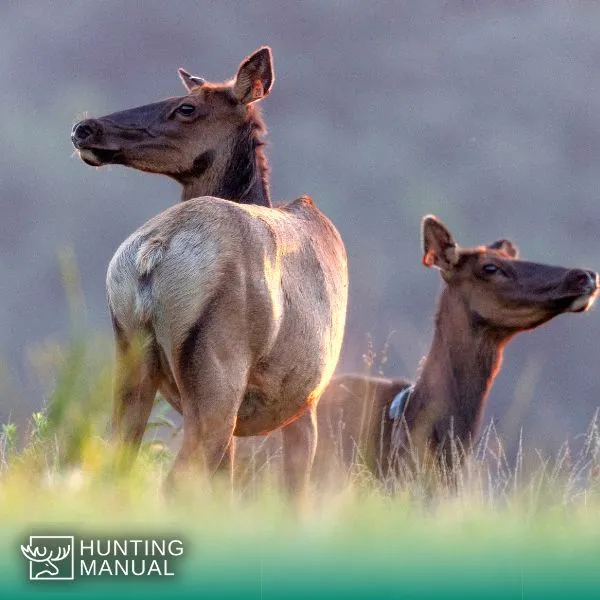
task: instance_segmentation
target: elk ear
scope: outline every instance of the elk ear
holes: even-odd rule
[[[422,219],[423,264],[428,267],[437,267],[443,271],[450,270],[456,263],[458,259],[457,245],[448,229],[434,215],[427,215]]]
[[[489,245],[488,248],[494,250],[499,251],[511,258],[518,258],[519,251],[517,247],[509,240],[505,239],[501,239]]]
[[[251,55],[242,61],[238,69],[233,86],[233,92],[238,101],[244,104],[248,104],[266,97],[270,93],[274,80],[274,74],[272,54],[271,49],[266,46],[259,49]]]
[[[182,68],[179,68],[178,71],[179,76],[185,88],[190,92],[196,88],[199,87],[205,83],[205,81],[202,77],[192,75]]]

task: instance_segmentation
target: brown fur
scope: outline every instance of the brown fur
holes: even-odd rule
[[[97,118],[87,119],[74,125],[71,138],[82,159],[92,166],[119,164],[147,172],[166,175],[178,181],[183,187],[182,200],[208,195],[246,203],[270,206],[268,167],[262,139],[266,129],[256,102],[268,95],[274,79],[270,49],[262,48],[242,63],[235,78],[223,83],[210,83],[191,76],[180,68],[180,75],[189,94]],[[250,59],[262,65],[261,75],[265,78],[262,95],[241,101],[236,98],[234,88],[241,79],[250,85],[248,71],[254,73]],[[193,107],[193,115],[183,115],[178,110],[188,106]]]
[[[73,137],[83,159],[91,164],[119,163],[142,170],[166,174],[182,182],[184,202],[168,209],[135,231],[118,249],[109,266],[107,278],[108,299],[117,339],[118,384],[113,422],[116,435],[136,452],[158,389],[184,418],[184,437],[171,477],[202,466],[212,474],[227,454],[231,464],[232,436],[259,435],[283,426],[286,486],[299,493],[305,489],[316,443],[315,407],[336,366],[342,341],[347,301],[347,266],[344,246],[336,229],[306,196],[281,208],[269,208],[267,166],[260,139],[264,127],[251,103],[269,94],[273,79],[270,50],[261,49],[242,63],[234,80],[224,84],[209,84],[180,71],[190,95],[75,125]],[[195,121],[172,112],[185,104],[194,104]],[[232,201],[212,196],[221,192]]]
[[[346,465],[350,456],[359,452],[372,472],[381,478],[405,468],[425,464],[434,457],[447,469],[452,463],[457,450],[459,459],[469,450],[479,428],[486,397],[500,368],[505,344],[517,333],[537,327],[561,313],[585,310],[590,306],[597,292],[598,274],[582,270],[554,267],[517,260],[517,250],[505,239],[486,247],[460,249],[444,226],[432,216],[423,220],[424,249],[423,264],[439,268],[445,284],[438,303],[433,342],[405,408],[402,419],[394,421],[389,418],[389,409],[397,393],[410,385],[405,379],[376,378],[353,374],[334,377],[323,396],[317,412],[320,435],[316,464],[317,475],[323,480],[331,470],[330,456],[339,456]],[[492,263],[498,272],[488,274],[485,270]]]

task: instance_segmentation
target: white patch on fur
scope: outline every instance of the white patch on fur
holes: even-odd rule
[[[149,276],[163,258],[166,250],[164,242],[159,238],[153,238],[141,245],[138,251],[136,259],[136,268],[140,277]]]
[[[162,239],[158,238],[153,238],[141,245],[136,256],[136,268],[139,279],[136,289],[136,313],[142,321],[147,321],[151,319],[153,311],[152,274],[155,269],[163,259],[166,251],[165,245]]]

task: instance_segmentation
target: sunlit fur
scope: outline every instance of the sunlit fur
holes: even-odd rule
[[[317,458],[318,477],[326,479],[331,471],[330,457],[342,454],[345,463],[358,454],[363,457],[372,472],[382,478],[407,468],[421,467],[432,459],[448,468],[468,452],[479,428],[485,400],[501,365],[505,344],[517,333],[534,328],[565,312],[579,312],[592,304],[598,289],[598,275],[592,272],[545,265],[518,260],[516,249],[506,239],[489,246],[466,249],[459,248],[446,228],[432,216],[423,220],[424,265],[439,268],[445,285],[438,302],[433,341],[407,403],[403,419],[395,422],[388,417],[389,407],[397,393],[409,385],[408,380],[369,377],[355,374],[334,377],[324,394],[318,409],[320,437]],[[499,271],[486,274],[485,267],[492,263]]]
[[[75,142],[82,145],[78,137],[105,139],[117,151],[111,159],[138,169],[164,173],[182,182],[184,201],[148,221],[123,243],[110,262],[107,278],[108,299],[116,336],[118,380],[113,422],[116,435],[135,452],[139,446],[157,390],[184,416],[184,438],[171,474],[172,478],[201,467],[212,474],[225,456],[232,457],[232,435],[246,436],[266,433],[283,426],[285,477],[291,492],[305,491],[316,442],[315,405],[335,370],[343,336],[347,299],[347,269],[345,249],[337,230],[306,196],[282,207],[271,209],[268,192],[267,166],[259,135],[265,130],[252,103],[268,94],[273,81],[270,50],[262,48],[242,63],[234,80],[224,84],[195,84],[184,71],[180,76],[191,90],[182,103],[193,103],[201,114],[194,123],[187,122],[185,117],[165,120],[165,115],[183,100],[174,99],[105,117],[74,128]],[[132,348],[143,347],[132,359]]]

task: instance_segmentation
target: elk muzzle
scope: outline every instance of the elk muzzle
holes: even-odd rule
[[[586,310],[591,307],[598,293],[600,285],[600,279],[598,273],[589,270],[577,269],[571,269],[567,274],[565,278],[565,292],[570,296],[572,296],[572,300],[567,310],[570,312],[581,312]]]
[[[101,121],[94,119],[86,119],[75,124],[72,129],[71,136],[71,141],[84,162],[92,166],[99,166],[112,163],[119,163],[120,148],[106,142],[104,130]]]

